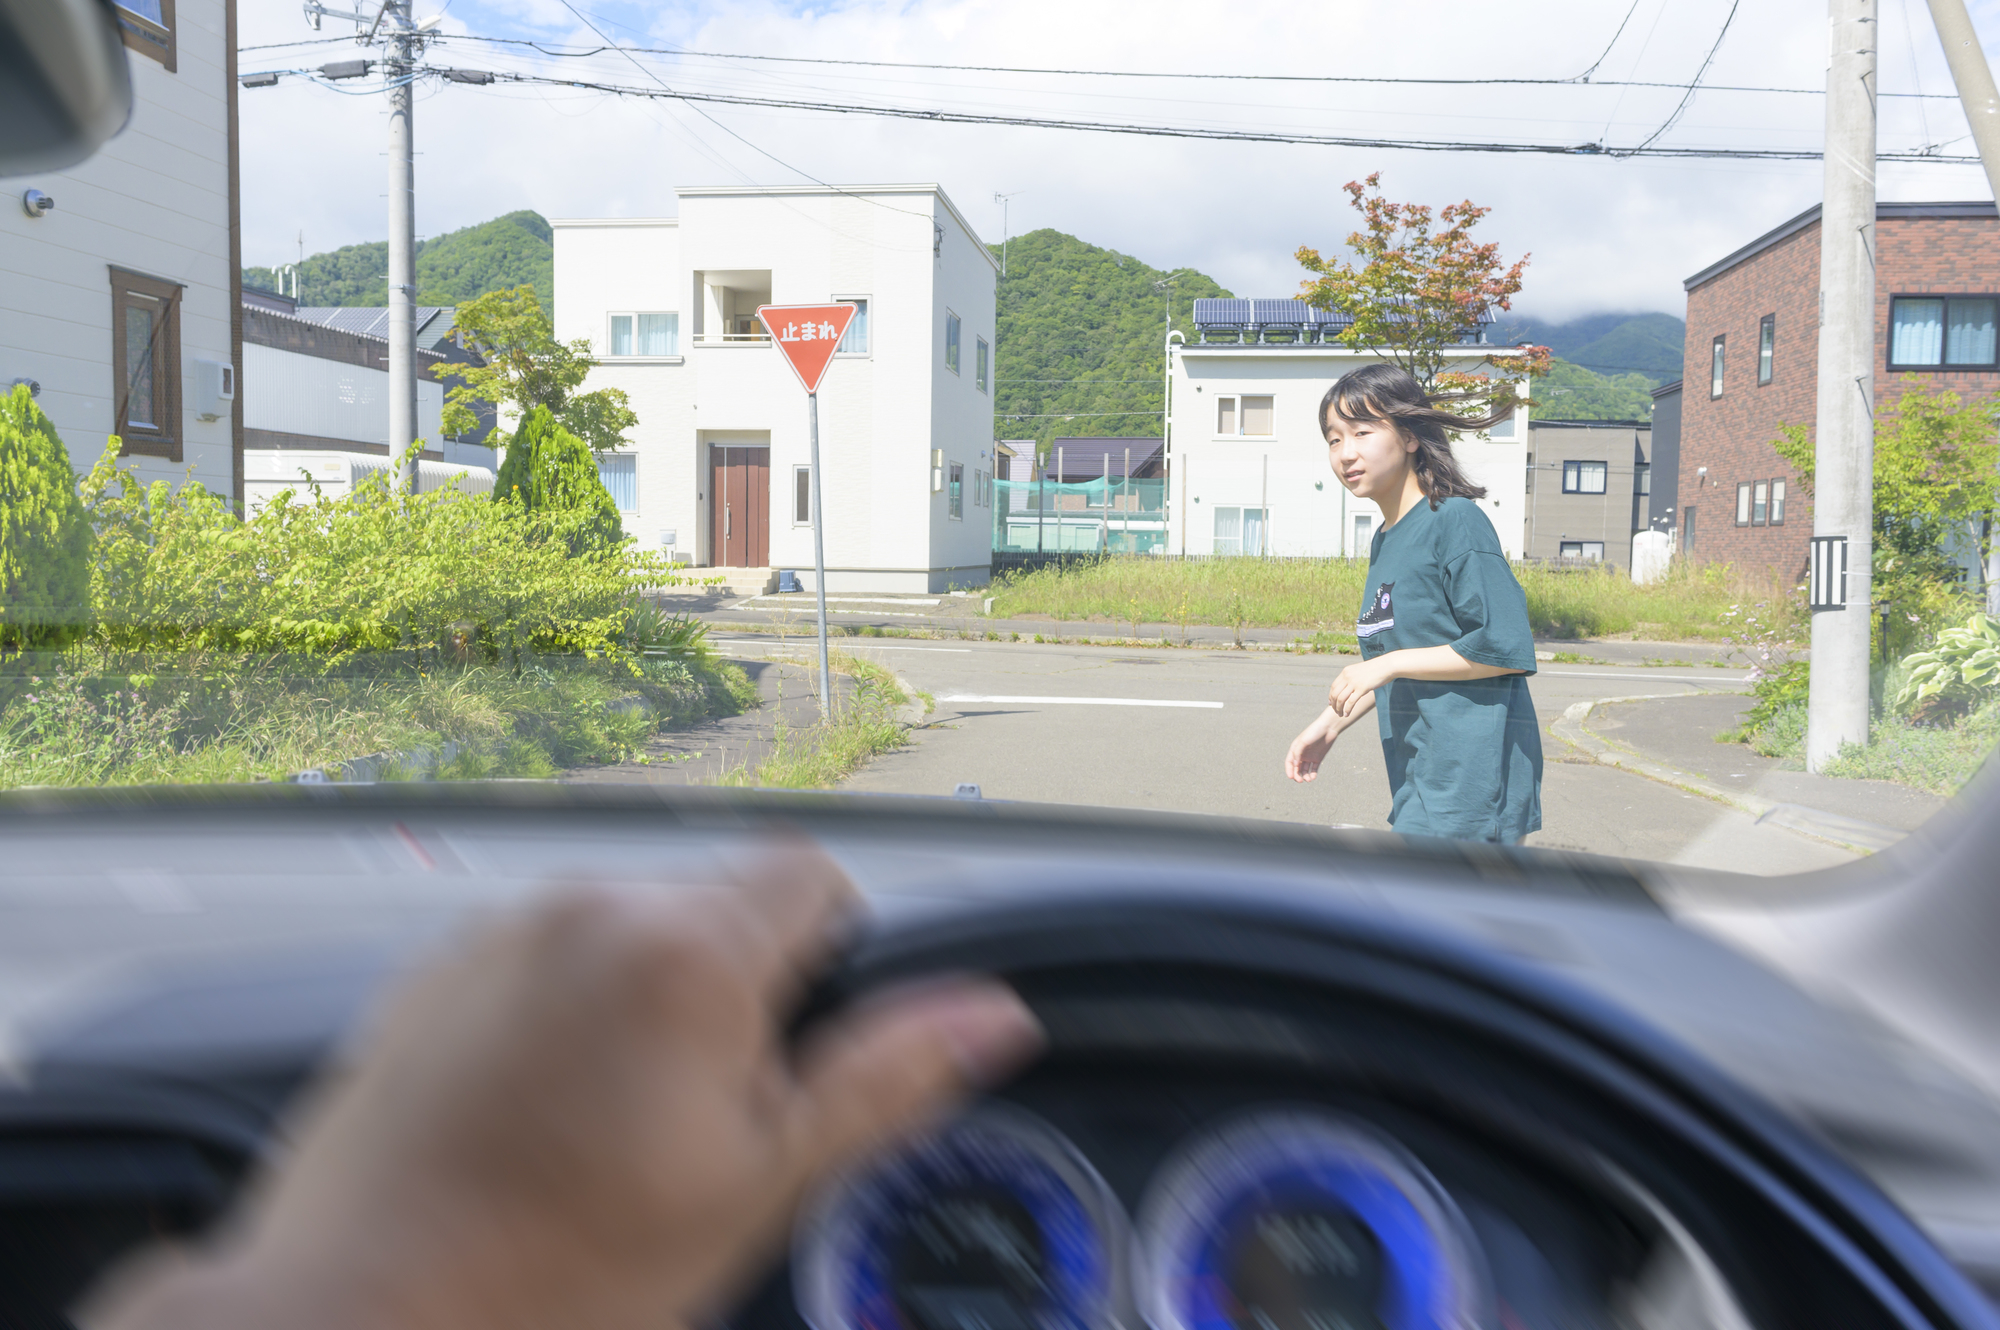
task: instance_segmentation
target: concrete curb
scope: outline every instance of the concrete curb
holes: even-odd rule
[[[1721,787],[1696,774],[1647,758],[1587,730],[1585,723],[1594,708],[1609,704],[1711,694],[1715,689],[1672,694],[1613,697],[1575,703],[1548,726],[1552,734],[1601,764],[1616,767],[1721,803],[1751,815],[1759,824],[1768,824],[1861,853],[1870,853],[1890,847],[1905,837],[1905,832],[1803,805],[1773,802],[1749,792]]]

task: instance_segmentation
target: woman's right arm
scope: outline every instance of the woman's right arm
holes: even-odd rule
[[[1289,779],[1302,783],[1315,779],[1321,764],[1342,732],[1374,709],[1374,696],[1371,692],[1350,714],[1343,716],[1330,705],[1293,741],[1286,758],[1285,771]]]

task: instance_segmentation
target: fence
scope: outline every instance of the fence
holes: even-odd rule
[[[1074,482],[995,480],[993,547],[1000,568],[999,554],[1090,556],[1108,553],[1149,553],[1164,548],[1166,541],[1166,482],[1161,478],[1112,477]]]

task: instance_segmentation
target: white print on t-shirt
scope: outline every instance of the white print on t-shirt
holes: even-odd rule
[[[1367,608],[1357,621],[1357,637],[1367,638],[1394,627],[1392,600],[1393,581],[1380,584],[1370,601]]]

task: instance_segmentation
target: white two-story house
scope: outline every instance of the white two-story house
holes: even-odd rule
[[[931,592],[986,583],[990,567],[996,262],[939,186],[922,185],[680,189],[674,219],[555,219],[555,332],[564,340],[587,338],[601,362],[585,386],[623,388],[639,421],[630,451],[603,466],[630,535],[696,566],[796,572],[810,589],[813,565],[807,397],[755,317],[759,305],[852,302],[859,310],[818,392],[827,581],[829,590]]]
[[[196,480],[212,491],[241,499],[242,418],[236,384],[241,348],[235,0],[116,0],[135,92],[131,122],[89,159],[65,170],[0,181],[0,390],[26,380],[67,446],[79,473],[96,461],[109,435],[119,435],[127,462],[146,480]]]
[[[1316,413],[1326,391],[1346,372],[1387,358],[1338,343],[1339,318],[1291,300],[1205,299],[1194,302],[1198,340],[1171,345],[1168,451],[1171,479],[1166,550],[1171,553],[1366,558],[1382,517],[1376,505],[1348,494],[1332,471]],[[1525,403],[1512,417],[1487,432],[1462,435],[1453,450],[1466,475],[1489,491],[1482,503],[1509,558],[1520,559],[1524,553],[1527,410]],[[1476,329],[1449,368],[1478,373],[1497,348],[1478,341]]]

